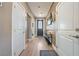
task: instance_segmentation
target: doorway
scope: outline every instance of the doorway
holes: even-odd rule
[[[37,20],[37,36],[43,36],[43,20]]]

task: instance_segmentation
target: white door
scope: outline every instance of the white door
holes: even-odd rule
[[[12,16],[12,46],[13,50],[12,48],[13,54],[14,55],[19,55],[22,50],[24,49],[24,46],[25,42],[24,44],[25,38],[24,34],[25,28],[25,13],[22,7],[17,3],[13,3]]]

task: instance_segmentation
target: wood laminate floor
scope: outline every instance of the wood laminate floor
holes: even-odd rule
[[[43,37],[37,37],[31,40],[26,42],[26,49],[22,52],[20,56],[40,56],[40,50],[51,50],[53,49],[49,46],[48,45],[46,41]]]

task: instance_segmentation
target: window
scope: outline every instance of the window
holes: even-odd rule
[[[42,29],[42,21],[38,21],[38,29]]]

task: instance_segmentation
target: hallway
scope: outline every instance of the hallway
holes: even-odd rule
[[[32,41],[27,41],[26,44],[26,48],[21,54],[21,56],[40,56],[40,50],[49,50],[49,51],[54,49],[48,45],[46,41],[43,37],[37,37],[31,40]]]
[[[0,56],[57,56],[57,53],[60,56],[79,56],[79,2],[2,2],[0,8]]]

